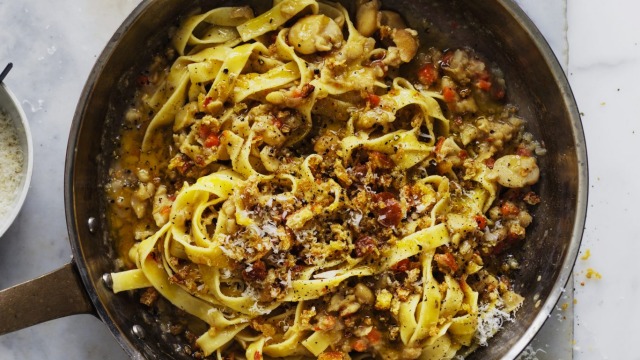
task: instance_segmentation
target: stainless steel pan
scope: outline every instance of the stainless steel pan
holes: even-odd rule
[[[470,359],[511,359],[519,354],[540,328],[562,294],[576,258],[584,227],[587,204],[587,160],[584,136],[577,108],[564,73],[543,37],[519,7],[510,0],[385,0],[384,5],[405,15],[413,27],[421,31],[425,40],[439,47],[470,46],[494,61],[505,72],[509,101],[520,106],[520,115],[529,120],[528,129],[544,142],[549,153],[539,159],[542,177],[537,189],[543,201],[534,212],[534,221],[523,249],[516,254],[523,266],[515,280],[516,288],[527,300],[518,313],[516,322],[506,324],[486,348],[479,348]],[[194,7],[206,9],[239,1],[192,1],[186,10],[183,0],[146,0],[141,3],[118,29],[99,58],[85,86],[76,111],[70,134],[66,160],[65,183],[65,202],[69,236],[74,257],[71,263],[53,273],[7,290],[0,292],[0,334],[59,317],[79,313],[93,313],[103,321],[129,355],[134,358],[184,358],[174,350],[180,345],[175,338],[160,331],[159,319],[132,297],[112,294],[102,276],[113,270],[113,250],[105,221],[102,186],[113,144],[125,108],[132,95],[134,74],[149,63],[151,54],[162,49],[168,42],[167,29],[177,23],[178,15]],[[257,11],[263,10],[271,2],[253,1]]]

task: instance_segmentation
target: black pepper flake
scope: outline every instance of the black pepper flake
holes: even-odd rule
[[[223,73],[226,74],[230,73],[229,72],[229,70],[230,69],[227,68],[223,69]]]

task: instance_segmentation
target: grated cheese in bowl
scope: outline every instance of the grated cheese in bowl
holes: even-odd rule
[[[33,150],[30,132],[26,117],[16,98],[4,84],[0,84],[0,238],[17,216],[24,202],[30,184],[33,162]]]
[[[5,217],[9,214],[13,207],[13,205],[19,192],[19,188],[23,178],[24,156],[15,126],[12,119],[5,112],[0,109],[0,221],[4,222]]]

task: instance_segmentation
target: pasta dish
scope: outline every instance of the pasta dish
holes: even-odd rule
[[[142,303],[152,307],[164,300],[207,325],[196,334],[188,321],[169,324],[169,331],[185,335],[184,351],[197,358],[240,359],[284,358],[353,359],[450,359],[484,345],[504,321],[509,321],[524,299],[514,291],[508,275],[519,267],[516,258],[504,256],[511,245],[521,242],[532,219],[528,207],[541,201],[531,188],[540,177],[536,157],[545,151],[524,128],[524,122],[505,101],[506,86],[501,72],[469,48],[438,50],[420,42],[418,32],[408,27],[400,14],[383,8],[379,0],[360,1],[352,14],[340,4],[310,0],[279,0],[267,11],[256,15],[250,7],[223,7],[186,17],[172,33],[172,46],[154,59],[149,69],[136,78],[135,102],[126,114],[106,187],[110,226],[120,257],[112,276],[114,293],[135,290]]]

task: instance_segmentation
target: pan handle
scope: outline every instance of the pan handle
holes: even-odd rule
[[[2,315],[2,321],[0,321],[0,335],[18,330],[50,320],[76,314],[94,313],[94,307],[85,291],[77,269],[74,263],[69,263],[48,274],[4,290],[0,291],[0,311]]]

